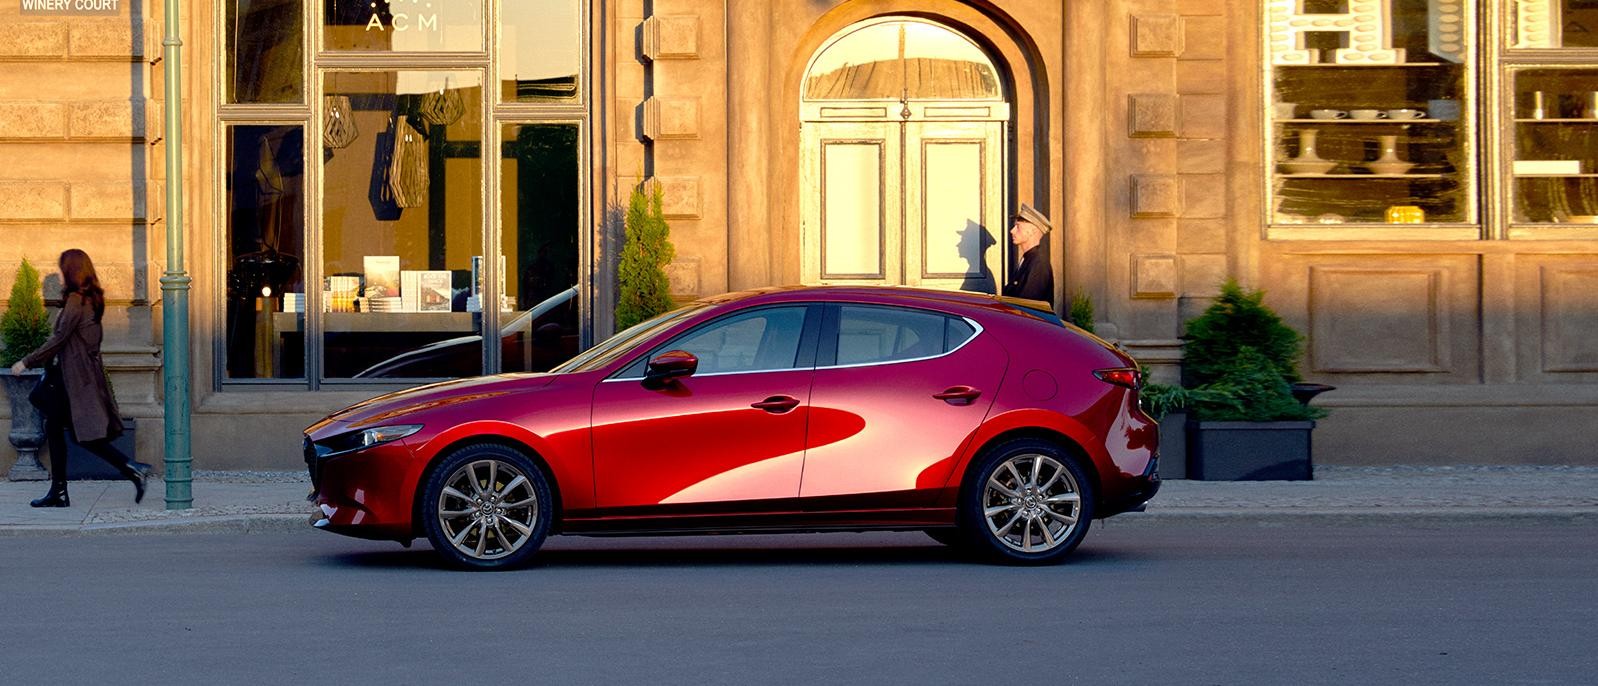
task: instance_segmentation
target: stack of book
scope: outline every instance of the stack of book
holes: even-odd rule
[[[283,295],[282,307],[282,311],[286,313],[305,313],[305,293],[287,293]]]
[[[367,301],[371,312],[383,313],[384,312],[402,312],[402,298],[397,296],[391,297],[382,297],[368,298]]]
[[[360,278],[356,276],[329,276],[328,281],[328,286],[326,302],[328,312],[356,312],[355,300],[358,296],[360,288]]]

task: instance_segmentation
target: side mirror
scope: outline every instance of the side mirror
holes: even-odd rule
[[[660,354],[649,361],[643,384],[646,388],[656,389],[664,387],[672,380],[690,376],[696,372],[698,363],[697,357],[685,351],[677,350],[671,350]]]

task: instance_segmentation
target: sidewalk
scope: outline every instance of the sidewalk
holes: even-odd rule
[[[1367,468],[1322,466],[1316,469],[1316,480],[1305,482],[1206,482],[1179,480],[1166,482],[1145,513],[1132,513],[1109,520],[1110,525],[1146,525],[1178,519],[1202,518],[1283,522],[1305,517],[1388,521],[1469,522],[1529,520],[1598,523],[1598,467],[1399,467]],[[164,483],[151,478],[144,504],[134,506],[132,486],[122,481],[82,481],[71,484],[72,507],[34,509],[27,502],[45,493],[48,482],[0,482],[0,537],[36,535],[220,532],[243,533],[295,531],[309,529],[308,479],[303,472],[227,472],[198,470],[192,485],[194,508],[182,511],[164,510]]]

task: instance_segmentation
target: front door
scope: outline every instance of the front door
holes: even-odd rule
[[[733,315],[702,325],[653,351],[684,350],[700,360],[697,373],[654,389],[642,384],[643,360],[595,387],[591,424],[598,505],[610,515],[645,515],[703,511],[710,504],[745,500],[745,509],[759,509],[758,500],[773,503],[798,497],[814,362],[814,339],[819,326],[820,308],[800,305],[765,308]]]
[[[920,19],[877,20],[846,30],[819,52],[807,75],[802,113],[802,278],[806,283],[908,285],[994,293],[1003,275],[1006,224],[1005,137],[1010,108],[1003,100],[996,69],[979,48],[948,28]]]

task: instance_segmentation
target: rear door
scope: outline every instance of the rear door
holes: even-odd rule
[[[947,480],[962,442],[982,423],[1003,379],[1008,360],[1005,350],[973,321],[937,312],[901,307],[844,304],[830,306],[823,327],[810,398],[810,414],[801,495],[819,509],[892,506],[913,507],[929,506]],[[870,493],[864,500],[850,497]]]

